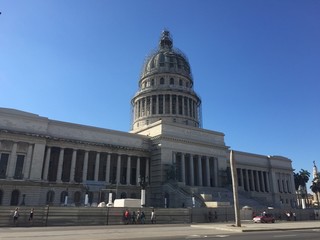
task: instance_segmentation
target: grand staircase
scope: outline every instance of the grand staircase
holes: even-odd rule
[[[194,203],[196,207],[224,207],[233,206],[234,202],[233,196],[233,192],[229,188],[210,187],[194,188],[187,186],[181,186],[177,184],[167,183],[164,186],[170,197],[174,199],[174,202],[170,201],[170,207],[193,207]],[[243,193],[239,192],[238,194],[239,204],[241,208],[245,206],[249,206],[253,208],[265,208],[268,204],[261,199],[257,199],[247,196]],[[194,202],[192,201],[194,196]]]

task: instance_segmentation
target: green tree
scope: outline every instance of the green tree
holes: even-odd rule
[[[313,180],[311,185],[310,188],[313,193],[315,193],[317,204],[319,208],[319,201],[320,185],[320,173],[317,173],[317,175]]]
[[[306,171],[308,170],[301,169],[298,173],[294,173],[294,178],[295,188],[298,193],[299,190],[298,198],[300,198],[306,200],[307,196],[306,185],[309,180],[310,176],[310,172]]]

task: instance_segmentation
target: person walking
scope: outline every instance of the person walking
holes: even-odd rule
[[[141,211],[141,223],[144,224],[145,224],[145,215],[144,211]]]
[[[15,226],[17,225],[19,216],[19,208],[16,208],[13,214],[13,222]]]
[[[156,221],[156,215],[154,209],[152,209],[151,216],[151,222],[153,225]]]
[[[34,208],[31,208],[28,221],[32,224],[33,222],[34,212]]]
[[[131,217],[131,223],[134,224],[136,223],[136,215],[135,211],[133,211]]]

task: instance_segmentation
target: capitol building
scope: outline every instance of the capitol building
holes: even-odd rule
[[[110,192],[113,199],[140,199],[142,194],[141,188],[145,189],[145,205],[152,207],[167,207],[171,208],[190,207],[220,206],[233,203],[230,165],[229,156],[231,147],[225,144],[224,133],[202,128],[201,98],[194,90],[195,81],[189,61],[183,52],[174,47],[170,32],[165,30],[161,34],[157,49],[146,60],[143,66],[138,84],[138,89],[131,101],[132,112],[131,129],[129,133],[49,119],[47,117],[14,109],[0,108],[0,205],[9,206],[28,205],[32,206],[53,205],[83,206],[85,204],[95,206],[101,202],[108,202]],[[282,156],[264,155],[233,150],[234,159],[236,163],[238,188],[240,205],[283,207],[294,207],[296,200],[291,159]]]

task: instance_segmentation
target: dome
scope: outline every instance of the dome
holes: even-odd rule
[[[145,78],[152,74],[161,73],[173,73],[180,74],[192,80],[191,68],[188,60],[186,56],[179,50],[173,47],[173,42],[169,31],[164,30],[160,38],[159,45],[158,49],[153,53],[148,56],[143,66],[141,73],[141,79]]]

